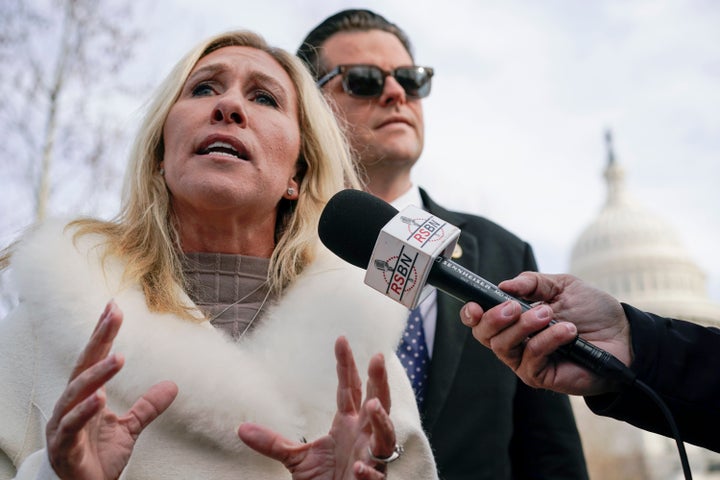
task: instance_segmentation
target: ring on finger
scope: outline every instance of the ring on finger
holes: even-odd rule
[[[400,457],[404,452],[404,448],[400,445],[396,444],[392,452],[389,456],[385,457],[378,457],[374,455],[370,447],[368,445],[368,453],[371,459],[376,462],[386,464],[390,463],[400,458]]]

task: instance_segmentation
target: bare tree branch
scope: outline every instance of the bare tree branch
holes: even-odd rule
[[[17,233],[24,227],[51,214],[81,211],[86,214],[94,214],[87,207],[100,205],[103,193],[121,188],[118,164],[112,157],[123,135],[117,114],[104,107],[108,102],[126,94],[131,88],[122,81],[122,72],[132,58],[140,33],[133,25],[133,0],[4,0],[0,4],[0,88],[0,127],[4,137],[0,145],[0,229],[1,249],[11,240],[9,232]],[[4,275],[0,275],[0,309],[8,303],[4,286]]]

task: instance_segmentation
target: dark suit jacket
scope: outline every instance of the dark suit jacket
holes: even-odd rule
[[[422,419],[434,451],[441,479],[458,480],[550,479],[555,480],[588,478],[581,443],[568,397],[562,395],[528,387],[488,349],[475,340],[469,329],[462,324],[459,315],[462,303],[438,290],[438,316]],[[484,218],[448,211],[438,205],[421,189],[424,207],[434,215],[460,228],[462,232],[458,243],[463,254],[453,260],[495,284],[512,277],[523,271],[537,269],[531,247],[501,227]]]
[[[720,329],[701,326],[693,323],[656,316],[622,304],[631,326],[634,359],[631,368],[640,380],[654,390],[670,409],[683,440],[715,451],[720,453],[720,349]],[[653,403],[648,395],[636,389],[627,389],[620,393],[585,398],[593,412],[626,421],[638,427],[671,437],[671,431],[667,420],[657,405]]]

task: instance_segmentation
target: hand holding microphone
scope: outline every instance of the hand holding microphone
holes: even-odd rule
[[[385,254],[379,258],[373,258],[379,236],[385,239],[386,233],[383,229],[392,222],[397,224],[400,217],[396,209],[382,200],[367,193],[355,190],[345,190],[336,194],[328,203],[321,216],[318,229],[321,240],[330,250],[346,261],[363,269],[392,269],[386,277],[393,278],[401,270],[406,273],[412,269],[412,256],[407,256],[404,252],[413,250],[411,244],[414,240],[412,231],[405,241],[397,244],[397,254],[389,256]],[[524,312],[532,307],[524,302],[511,296],[496,286],[441,255],[436,255],[422,280],[464,302],[477,302],[485,311],[508,300],[516,301]],[[556,352],[573,362],[603,377],[619,382],[629,384],[634,381],[635,376],[622,362],[610,354],[576,335],[569,342],[559,347]],[[404,303],[404,295],[413,276],[403,274],[401,279],[403,283],[402,290],[396,290],[390,280],[384,294]],[[434,218],[429,222],[443,224],[442,220]],[[387,258],[394,258],[394,265],[388,265]],[[406,263],[400,261],[405,256],[409,259]],[[555,324],[556,320],[550,320],[549,324]],[[424,224],[426,220],[414,222]],[[415,285],[416,290],[423,287]]]
[[[485,311],[473,302],[465,305],[461,311],[461,317],[464,324],[472,328],[473,337],[490,349],[528,385],[574,395],[595,395],[617,390],[619,385],[608,378],[591,374],[587,370],[552,353],[570,343],[580,334],[585,339],[612,354],[626,365],[632,362],[628,321],[619,302],[608,294],[592,287],[572,275],[548,275],[535,272],[524,272],[515,278],[498,284],[504,291],[528,300],[544,302],[528,310],[522,308],[514,302],[506,302]],[[553,325],[549,325],[553,319],[558,321]]]

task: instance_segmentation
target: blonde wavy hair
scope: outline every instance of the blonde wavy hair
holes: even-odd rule
[[[105,236],[105,256],[119,256],[128,263],[123,280],[141,284],[150,310],[175,313],[187,318],[196,318],[197,313],[182,302],[177,286],[185,287],[181,264],[182,254],[174,222],[169,192],[159,171],[164,152],[162,132],[168,114],[193,68],[200,59],[214,51],[229,46],[251,47],[267,53],[288,73],[297,91],[301,144],[298,167],[299,198],[295,201],[281,200],[275,232],[276,247],[270,259],[269,286],[273,294],[279,295],[313,258],[317,239],[317,223],[323,208],[332,195],[343,188],[361,188],[347,145],[331,111],[303,64],[293,55],[281,49],[270,46],[261,36],[249,31],[231,31],[214,36],[202,42],[183,57],[159,87],[151,102],[131,152],[124,185],[122,208],[113,220],[77,219],[69,225],[77,228],[75,235],[98,234]]]

